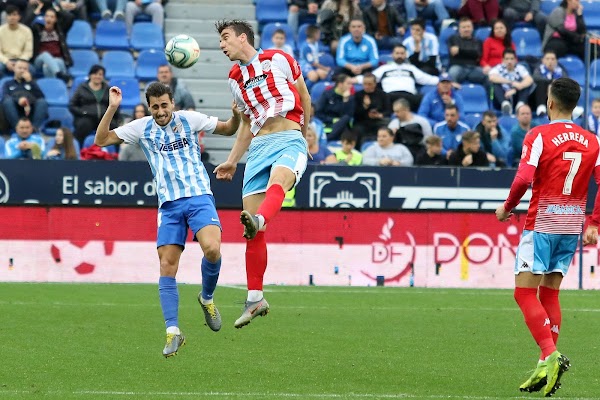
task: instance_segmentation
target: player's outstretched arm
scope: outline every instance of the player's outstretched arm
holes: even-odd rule
[[[114,86],[109,89],[109,105],[97,128],[94,143],[97,145],[102,147],[110,145],[123,143],[123,140],[119,138],[113,130],[110,130],[110,124],[122,101],[122,93],[119,87]]]
[[[217,122],[217,126],[214,131],[214,134],[217,134],[226,136],[230,136],[234,135],[237,131],[240,124],[241,118],[241,114],[237,107],[235,101],[232,106],[232,116],[229,120],[225,122],[219,121]]]
[[[300,75],[296,82],[295,86],[299,94],[301,103],[303,109],[304,115],[304,124],[301,128],[302,133],[305,138],[310,118],[311,112],[311,98],[308,90],[302,75]]]
[[[226,162],[219,164],[213,171],[219,180],[231,181],[236,170],[237,164],[248,148],[253,136],[250,130],[250,119],[244,115],[242,117],[242,122],[234,144]]]

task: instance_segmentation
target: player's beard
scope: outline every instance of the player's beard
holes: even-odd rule
[[[170,121],[172,116],[172,112],[168,112],[170,113],[165,113],[157,114],[155,120],[158,125],[163,126],[167,126]]]

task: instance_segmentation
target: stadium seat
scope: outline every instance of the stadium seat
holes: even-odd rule
[[[13,77],[11,76],[7,76],[0,78],[0,99],[2,99],[3,95],[3,87],[5,82],[13,79]]]
[[[360,152],[362,153],[363,152],[368,148],[373,145],[373,144],[377,142],[373,140],[369,141],[366,141],[361,144]]]
[[[79,143],[77,139],[73,138],[73,143],[76,155],[77,155],[77,159],[80,159],[80,147]],[[55,143],[55,138],[50,138],[46,144],[46,151],[47,151],[53,147]]]
[[[130,47],[137,51],[140,51],[150,49],[158,49],[163,50],[165,46],[163,32],[160,26],[150,22],[138,22],[133,25],[131,33],[130,43]]]
[[[126,25],[124,21],[118,21],[100,20],[96,27],[95,45],[98,50],[129,50],[129,43]]]
[[[456,34],[458,30],[456,26],[450,26],[443,29],[440,34],[439,39],[439,54],[443,61],[449,59],[449,51],[447,42],[450,37]]]
[[[129,51],[112,50],[105,52],[102,61],[103,66],[106,68],[106,79],[110,79],[118,77],[123,78],[135,78],[135,66],[133,57]]]
[[[482,114],[478,113],[473,113],[475,114],[468,114],[462,115],[460,116],[460,120],[467,124],[471,129],[473,129],[481,122],[482,118]]]
[[[474,33],[474,37],[482,41],[482,42],[489,37],[491,31],[491,27],[480,27],[476,29]]]
[[[485,88],[483,86],[476,84],[467,84],[462,86],[461,90],[459,92],[463,99],[464,104],[464,108],[463,112],[466,114],[482,113],[489,109],[488,98]]]
[[[137,61],[136,70],[136,77],[141,81],[146,82],[156,80],[157,72],[159,66],[167,64],[167,61],[163,51],[160,51],[153,49],[149,50],[144,50],[139,53]]]
[[[548,16],[556,7],[558,7],[561,2],[561,0],[542,0],[540,4],[540,11],[544,13],[544,14]]]
[[[312,86],[311,93],[311,98],[313,103],[318,103],[319,99],[325,90],[330,87],[335,83],[328,81],[319,81]]]
[[[85,76],[78,76],[73,80],[72,85],[69,92],[69,98],[71,98],[76,90],[80,85],[82,83],[87,81],[89,77]]]
[[[517,118],[513,116],[503,115],[498,120],[498,124],[502,129],[505,133],[510,133],[513,127],[514,126],[518,124]]]
[[[5,140],[1,135],[0,137],[0,159],[3,159],[5,156]]]
[[[288,5],[287,0],[257,0],[255,10],[256,14],[256,18],[259,24],[262,25],[275,22],[287,22],[288,10]]]
[[[430,92],[437,90],[437,86],[435,85],[424,85],[419,88],[419,93],[423,95],[424,96]]]
[[[590,75],[589,86],[592,89],[600,89],[600,59],[596,59],[598,60],[594,60],[590,66],[590,70],[589,71]]]
[[[443,0],[444,6],[448,9],[453,10],[457,10],[460,8],[461,4],[461,0]]]
[[[584,20],[587,30],[595,30],[600,29],[600,1],[587,1],[581,1],[581,6],[582,4],[584,10],[583,15]]]
[[[67,107],[69,102],[69,98],[68,89],[65,83],[61,79],[53,78],[44,78],[37,80],[37,83],[43,93],[47,103],[48,103],[48,106]]]
[[[558,62],[563,67],[570,78],[582,84],[585,80],[585,66],[582,60],[575,56],[568,56],[559,59]]]
[[[83,76],[87,76],[91,67],[96,64],[100,63],[97,53],[95,51],[86,49],[82,49],[78,50],[71,50],[71,56],[73,60],[73,65],[69,69],[69,73],[75,77]]]
[[[74,131],[74,117],[67,108],[63,107],[48,107],[48,118],[45,120],[40,128],[40,131],[47,135],[51,136],[55,135],[58,128],[64,126]]]
[[[95,136],[95,132],[85,137],[83,144],[83,148],[87,148],[93,145],[94,145]],[[108,146],[102,147],[103,151],[110,153],[117,153],[117,149],[114,145],[110,145]]]
[[[295,36],[291,28],[285,23],[274,22],[266,24],[263,28],[261,36],[261,48],[265,49],[272,48],[273,44],[271,39],[273,34],[277,29],[281,29],[285,31],[286,35],[286,44],[290,45],[295,51],[296,45],[294,38]]]
[[[139,81],[134,78],[114,78],[109,81],[109,86],[117,86],[121,89],[123,98],[121,104],[121,108],[124,113],[132,113],[135,106],[141,103]]]
[[[93,37],[94,39],[93,32],[91,26],[87,21],[81,20],[75,20],[72,25],[67,34],[66,42],[68,47],[71,49],[91,49],[94,44]]]
[[[537,29],[529,28],[516,28],[512,30],[512,39],[516,46],[517,57],[531,56],[538,57],[542,56],[542,44],[540,35]]]

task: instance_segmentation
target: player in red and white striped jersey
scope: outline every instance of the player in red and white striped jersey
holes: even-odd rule
[[[254,45],[254,31],[246,21],[236,20],[217,22],[216,27],[220,35],[220,47],[229,59],[238,62],[231,69],[229,75],[229,85],[236,105],[243,115],[236,141],[227,160],[215,168],[217,179],[231,180],[236,170],[237,163],[248,149],[248,157],[245,169],[242,193],[244,209],[239,217],[244,227],[244,236],[247,240],[246,261],[248,296],[242,316],[233,324],[237,329],[245,326],[258,315],[266,315],[270,308],[263,295],[263,279],[267,264],[267,251],[264,233],[267,224],[280,210],[286,193],[297,184],[306,168],[308,153],[305,137],[311,105],[311,100],[298,63],[288,54],[279,50],[255,50]]]
[[[570,118],[580,96],[580,85],[569,78],[560,78],[552,82],[548,92],[547,109],[551,123],[531,129],[525,138],[519,167],[506,202],[495,211],[499,221],[507,221],[531,183],[533,191],[523,233],[517,251],[515,267],[515,287],[514,296],[525,318],[525,322],[541,350],[541,355],[535,370],[529,379],[521,385],[520,390],[529,392],[543,390],[546,396],[552,396],[560,386],[561,375],[570,367],[570,361],[556,349],[562,317],[558,296],[561,282],[568,269],[576,250],[579,236],[584,223],[589,181],[593,173],[596,183],[600,185],[600,141],[595,135],[573,123]],[[598,227],[600,223],[600,190],[595,200],[594,210],[583,237],[584,244],[596,244],[598,239]]]

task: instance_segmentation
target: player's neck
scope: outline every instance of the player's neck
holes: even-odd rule
[[[572,120],[572,114],[568,113],[557,112],[553,113],[550,113],[549,116],[550,121],[565,120]]]
[[[239,60],[242,64],[247,64],[257,55],[258,51],[252,47],[248,46],[250,47],[244,48],[242,50],[242,54]]]

